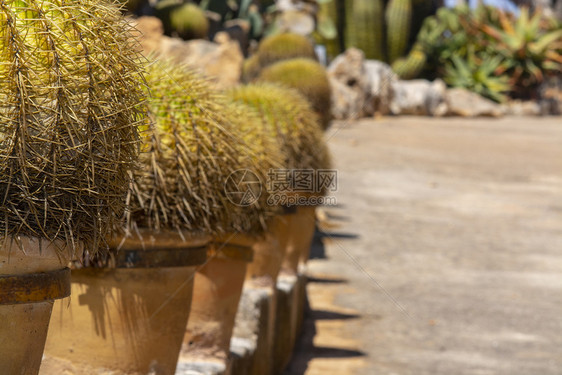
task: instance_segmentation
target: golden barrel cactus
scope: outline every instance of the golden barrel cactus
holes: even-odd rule
[[[254,117],[257,122],[257,115],[227,102],[226,98],[211,88],[206,81],[193,72],[183,67],[156,62],[148,70],[147,79],[151,94],[149,109],[150,122],[142,128],[142,140],[141,167],[133,172],[133,181],[129,200],[131,208],[127,218],[127,230],[133,235],[141,229],[148,229],[154,232],[169,230],[192,234],[217,234],[234,231],[251,232],[258,222],[265,222],[262,216],[267,214],[259,201],[242,209],[231,202],[225,190],[225,184],[232,173],[240,169],[259,170],[260,161],[268,163],[269,157],[258,154],[246,142],[240,134]]]
[[[328,76],[323,66],[312,60],[304,58],[298,58],[278,62],[264,69],[258,77],[258,81],[262,81],[278,83],[297,90],[307,99],[308,99],[314,110],[319,116],[324,130],[328,127],[331,120],[331,88]]]
[[[144,116],[144,84],[136,42],[131,37],[131,28],[114,4],[98,0],[2,0],[0,7],[0,237],[17,239],[21,236],[44,238],[51,241],[62,240],[68,244],[84,243],[94,253],[118,217],[122,217],[129,180],[128,172],[137,158],[138,142],[137,124]]]

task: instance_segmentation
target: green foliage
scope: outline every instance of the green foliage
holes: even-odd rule
[[[502,69],[502,61],[500,56],[490,57],[486,56],[484,60],[477,57],[473,52],[469,52],[465,60],[455,55],[452,56],[451,62],[446,65],[444,79],[447,84],[454,87],[461,87],[498,102],[503,102],[506,98],[504,93],[509,91],[510,87],[507,76],[503,75],[498,75],[497,71]]]
[[[500,27],[487,24],[482,24],[481,29],[492,38],[492,45],[495,51],[501,55],[508,66],[507,73],[510,77],[511,84],[516,92],[524,91],[541,83],[545,74],[560,72],[562,67],[562,29],[553,24],[546,24],[541,20],[542,15],[538,12],[530,15],[528,9],[522,8],[519,18],[515,20],[503,13],[499,13],[499,19]]]
[[[130,170],[136,161],[138,141],[137,123],[144,120],[144,81],[130,24],[124,19],[115,5],[96,0],[40,0],[15,1],[7,0],[0,3],[0,197],[0,236],[2,240],[21,236],[38,237],[50,241],[61,240],[71,248],[82,242],[90,253],[95,253],[124,211]]]
[[[427,56],[425,71],[433,71],[437,77],[444,77],[450,85],[466,87],[497,101],[502,100],[506,91],[515,96],[532,97],[538,85],[542,81],[545,74],[557,74],[562,68],[562,30],[557,22],[545,19],[538,12],[531,16],[526,8],[522,8],[519,19],[490,6],[481,6],[472,11],[468,7],[444,8],[439,9],[436,15],[426,19],[417,37],[417,45]],[[398,74],[403,74],[403,64],[398,63],[394,65]],[[419,52],[413,50],[409,59]],[[506,78],[510,86],[506,89],[505,84]],[[499,82],[496,76],[502,76]]]
[[[331,120],[331,89],[328,77],[324,68],[318,63],[312,60],[304,58],[298,58],[278,62],[268,67],[262,71],[258,79],[259,81],[272,82],[284,85],[297,90],[310,102],[315,112],[320,116],[322,125],[325,130],[328,127]]]

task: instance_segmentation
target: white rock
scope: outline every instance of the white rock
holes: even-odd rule
[[[446,94],[447,90],[444,82],[440,80],[436,80],[432,82],[425,80],[419,79],[404,81],[398,80],[391,82],[391,97],[390,110],[392,114],[397,115],[439,116],[442,116],[447,113]]]
[[[500,105],[486,98],[462,88],[454,88],[447,90],[446,96],[449,109],[448,114],[453,116],[472,117],[484,116],[489,117],[501,117],[505,113]]]

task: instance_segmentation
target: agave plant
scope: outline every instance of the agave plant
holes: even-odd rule
[[[562,65],[562,29],[545,28],[542,24],[542,16],[539,11],[530,16],[528,8],[522,8],[520,15],[515,21],[503,12],[499,13],[500,27],[483,24],[481,29],[494,40],[494,48],[506,61],[509,67],[510,82],[516,92],[521,93],[543,81],[544,74],[560,72]]]
[[[446,65],[444,79],[447,84],[454,87],[462,87],[498,102],[503,102],[506,98],[505,94],[510,88],[507,76],[500,74],[505,68],[502,65],[502,60],[499,56],[479,58],[473,51],[469,51],[467,58],[462,58],[456,55],[452,55],[451,62]]]

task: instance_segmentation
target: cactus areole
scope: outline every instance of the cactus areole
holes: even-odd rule
[[[122,216],[129,182],[129,171],[136,159],[138,146],[137,122],[144,120],[144,84],[136,42],[130,37],[131,28],[115,5],[98,0],[0,0],[0,240],[35,237],[72,246],[83,242],[88,250],[95,252],[113,225],[116,217]]]

